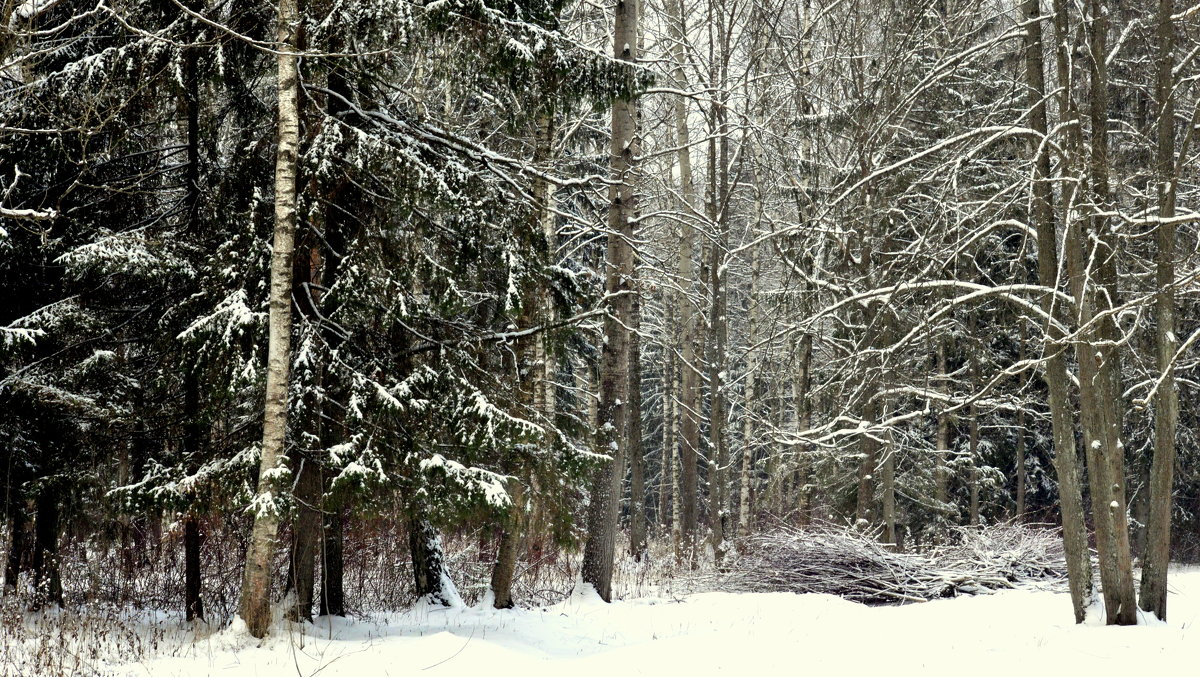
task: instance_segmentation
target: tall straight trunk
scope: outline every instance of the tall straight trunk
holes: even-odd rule
[[[1158,215],[1155,304],[1157,323],[1155,338],[1158,370],[1162,373],[1162,381],[1155,394],[1154,453],[1151,470],[1148,524],[1140,593],[1140,607],[1165,621],[1167,612],[1167,571],[1170,557],[1173,474],[1176,451],[1175,440],[1179,409],[1173,358],[1178,347],[1175,335],[1175,225],[1171,221],[1175,215],[1177,174],[1175,157],[1174,88],[1174,0],[1158,0],[1157,35],[1158,50],[1156,91],[1159,108],[1157,131],[1157,155]]]
[[[884,530],[882,535],[884,542],[894,546],[898,545],[896,522],[896,461],[895,456],[897,449],[894,439],[893,429],[890,425],[886,430],[882,447],[883,454],[879,464],[881,473],[881,510]],[[880,309],[887,313],[883,317],[883,326],[879,346],[885,345],[890,342],[895,334],[895,319],[886,309]],[[884,389],[896,380],[892,370],[885,359],[881,359],[881,376]],[[881,421],[889,418],[892,411],[892,402],[890,397],[886,397],[881,403],[877,405]]]
[[[507,483],[511,502],[501,526],[502,530],[490,584],[493,595],[493,606],[498,609],[512,608],[515,604],[512,595],[512,582],[526,529],[536,516],[528,514],[523,480],[515,477]],[[517,416],[529,416],[536,413],[545,415],[547,421],[552,421],[553,413],[547,411],[548,402],[553,399],[553,393],[547,391],[547,353],[542,332],[520,340],[515,353],[515,364],[506,364],[506,369],[515,372]],[[536,208],[528,225],[527,237],[545,251],[548,264],[553,252],[554,231],[552,190],[549,181],[539,179],[534,182],[533,193]],[[551,308],[546,291],[541,284],[531,281],[522,288],[522,308],[518,326],[531,327],[547,322]],[[536,120],[533,165],[541,166],[551,158],[553,137],[553,113],[545,113]],[[531,477],[526,479],[535,490],[529,495],[535,505],[540,498]],[[545,435],[533,443],[546,445],[550,436]],[[524,475],[522,468],[508,468],[509,473]],[[531,534],[536,539],[541,535]]]
[[[345,616],[345,599],[343,583],[344,563],[344,534],[346,518],[344,509],[334,501],[332,505],[327,506],[325,514],[322,566],[319,613],[323,616]]]
[[[557,410],[557,359],[548,344],[548,337],[544,332],[534,336],[534,369],[536,381],[533,407],[551,427],[556,424]],[[521,526],[528,555],[532,562],[539,560],[545,551],[548,537],[548,518],[545,503],[538,499],[542,494],[536,476],[530,479],[531,498],[529,512]],[[557,198],[555,187],[551,182],[538,180],[534,186],[541,191],[537,198],[540,205],[539,224],[549,264],[556,264],[558,241],[556,208]],[[544,157],[549,158],[554,148],[556,125],[554,113],[548,113],[538,119],[538,143]],[[543,325],[551,325],[557,317],[553,299],[544,288],[539,290],[539,316]],[[541,444],[550,445],[550,437],[544,437]]]
[[[935,474],[935,498],[939,505],[944,507],[947,515],[951,514],[953,506],[949,505],[948,489],[950,476],[949,458],[952,452],[951,447],[951,425],[950,416],[945,410],[948,404],[943,404],[937,415]],[[939,341],[937,352],[937,373],[939,380],[939,391],[944,395],[949,396],[947,381],[948,377],[946,353],[946,347],[944,342]]]
[[[979,459],[979,448],[980,436],[978,407],[973,403],[970,407],[969,438],[969,458],[970,462],[969,479],[969,525],[976,526],[980,525],[980,512]]]
[[[855,516],[857,525],[861,527],[869,526],[875,520],[874,499],[874,474],[877,466],[878,444],[875,438],[869,435],[860,435],[858,443],[861,457],[858,470],[858,479]],[[863,410],[863,418],[870,426],[876,417],[876,404],[869,398]]]
[[[202,597],[201,558],[203,541],[205,537],[199,520],[194,514],[188,514],[183,521],[184,568],[185,572],[185,619],[189,622],[204,618],[204,609]]]
[[[130,516],[129,525],[129,535],[132,542],[129,552],[124,553],[123,562],[130,577],[134,576],[136,570],[148,566],[151,561],[151,543],[157,544],[160,540],[152,537],[151,530],[161,527],[156,513],[147,514],[147,510],[140,510]],[[151,453],[155,444],[144,420],[140,420],[135,423],[130,448],[129,472],[131,477],[144,477]]]
[[[811,386],[812,334],[804,334],[799,341],[797,358],[799,366],[792,385],[792,397],[797,433],[808,430],[812,424],[812,408],[809,396]],[[812,463],[808,453],[808,445],[801,442],[794,446],[793,451],[797,456],[797,469],[795,478],[796,502],[799,524],[806,525],[811,521],[813,509],[812,491],[810,487]]]
[[[33,571],[34,596],[31,608],[36,611],[48,605],[63,606],[63,591],[61,582],[59,549],[60,511],[58,491],[54,482],[46,482],[39,490],[36,501],[36,514],[34,530]]]
[[[677,506],[673,513],[677,522],[683,549],[692,557],[699,521],[699,481],[697,468],[700,440],[700,377],[696,351],[699,325],[697,309],[688,293],[695,276],[694,260],[697,234],[692,224],[683,222],[681,228],[676,274],[679,291],[676,298],[676,307],[680,313],[678,343],[680,358],[678,404],[679,431],[678,438],[678,490],[675,494]],[[691,142],[685,97],[674,97],[673,110],[683,212],[691,214],[697,211],[691,157]],[[673,78],[677,87],[686,91],[688,84],[683,66],[685,57],[686,21],[682,0],[671,0],[669,7],[670,52],[673,63]]]
[[[344,534],[349,511],[345,504],[345,498],[336,491],[333,485],[334,476],[333,472],[323,472],[321,492],[321,519],[319,551],[321,573],[319,593],[319,616],[345,616],[344,573]],[[328,407],[327,412],[328,417],[319,428],[321,435],[321,448],[328,449],[335,446],[345,439],[344,413],[337,407]],[[331,276],[335,275],[332,266],[327,266],[327,273]],[[335,391],[329,395],[336,400],[340,394]]]
[[[858,467],[855,516],[858,527],[874,525],[879,516],[875,500],[876,485],[879,479],[876,475],[880,462],[878,438],[873,434],[863,434],[858,437],[860,462]],[[861,417],[867,427],[874,425],[884,412],[878,397],[880,390],[886,386],[886,374],[882,374],[884,365],[876,360],[868,364],[863,380],[861,400],[862,412]],[[864,344],[873,349],[882,348],[888,339],[891,321],[883,315],[889,311],[880,303],[866,310],[867,328],[863,340]],[[860,258],[864,276],[868,275],[870,263],[874,257],[869,249],[865,248]]]
[[[10,529],[10,545],[5,562],[4,583],[5,591],[15,593],[18,588],[21,566],[26,549],[28,515],[27,507],[20,476],[13,472],[10,467],[8,476],[9,488],[5,509]]]
[[[614,182],[609,191],[607,266],[605,290],[610,304],[604,327],[604,342],[602,348],[596,451],[612,458],[600,464],[592,479],[587,521],[587,537],[581,569],[582,582],[591,585],[603,600],[610,601],[620,492],[626,453],[629,445],[629,416],[641,414],[629,410],[629,328],[632,317],[633,294],[636,289],[633,241],[637,199],[633,178],[636,167],[637,97],[616,100],[613,105],[610,162]],[[617,60],[635,63],[640,9],[638,0],[617,0],[614,21],[614,53]]]
[[[1075,621],[1082,624],[1094,590],[1082,495],[1082,479],[1070,398],[1065,336],[1056,320],[1064,320],[1067,316],[1054,294],[1045,294],[1041,305],[1051,320],[1046,326],[1044,381],[1047,387],[1052,428],[1054,463],[1059,485],[1059,499],[1069,584]],[[1033,212],[1036,223],[1039,283],[1057,291],[1059,259],[1052,188],[1049,183],[1051,166],[1048,147],[1039,143],[1034,148]],[[1045,94],[1042,27],[1038,21],[1029,24],[1025,34],[1026,72],[1031,113],[1030,123],[1034,130],[1044,135],[1048,130],[1046,107],[1043,101]],[[1068,31],[1065,0],[1055,0],[1054,5],[1056,43],[1061,47],[1055,50],[1060,93],[1060,110],[1065,122],[1075,117],[1069,88],[1070,70],[1064,52]],[[1026,0],[1024,9],[1028,19],[1042,15],[1038,0]],[[1070,199],[1064,199],[1064,216],[1068,215]]]
[[[319,459],[320,449],[296,449],[291,463],[295,509],[292,524],[292,542],[285,590],[291,605],[286,611],[287,619],[294,621],[312,621],[317,554],[320,547],[323,504],[324,474]],[[324,263],[318,239],[310,229],[303,237],[293,262],[293,281],[292,296],[302,316],[315,327],[321,320],[321,288],[331,286],[335,279],[325,279]],[[319,355],[312,386],[304,397],[303,408],[307,415],[303,424],[307,439],[317,440],[326,448],[324,443],[333,441],[325,431],[325,403],[320,393],[324,388],[328,367],[325,355]],[[325,232],[331,232],[338,224],[325,223]],[[336,206],[326,211],[326,215],[335,210]],[[336,345],[337,338],[329,343]]]
[[[718,234],[718,240],[710,249],[712,257],[709,267],[710,276],[711,310],[710,323],[711,335],[711,354],[708,367],[710,420],[709,425],[709,481],[710,523],[714,551],[719,559],[725,548],[726,526],[728,514],[728,467],[727,426],[725,387],[725,355],[727,332],[726,312],[725,267],[724,257],[728,240],[728,227],[720,224]]]
[[[493,594],[493,607],[499,609],[512,609],[515,605],[512,593],[512,585],[519,553],[522,531],[522,522],[525,516],[524,504],[525,500],[523,488],[519,481],[513,480],[509,484],[508,491],[513,504],[507,515],[507,520],[504,524],[492,573],[490,587]]]
[[[897,538],[896,515],[896,493],[895,480],[896,476],[895,459],[895,453],[896,449],[891,431],[889,428],[883,451],[883,456],[881,466],[881,481],[882,513],[884,530],[882,536],[884,542],[894,546],[898,544]]]
[[[184,516],[184,604],[186,621],[191,621],[204,618],[202,595],[203,584],[200,563],[203,538],[195,505],[199,497],[189,496],[193,504]],[[197,472],[201,461],[200,457],[204,434],[199,403],[199,383],[194,369],[189,369],[184,378],[184,404],[183,443],[185,459],[189,472],[193,474]]]
[[[642,435],[641,404],[641,375],[640,371],[641,347],[639,332],[641,306],[639,293],[634,293],[632,301],[629,352],[629,405],[628,426],[629,447],[628,456],[631,468],[630,509],[630,554],[635,561],[642,561],[646,554],[647,546],[647,529],[645,463]]]
[[[193,236],[200,236],[202,226],[199,218],[200,196],[200,139],[199,116],[200,105],[198,63],[199,49],[188,48],[183,50],[183,68],[184,102],[186,125],[185,209],[188,229]],[[184,604],[186,621],[203,619],[204,611],[202,598],[201,551],[204,540],[198,516],[192,507],[184,518]],[[188,365],[184,380],[184,452],[189,472],[194,474],[199,468],[205,431],[202,422],[199,376],[196,365]],[[194,0],[190,3],[192,10],[199,10]],[[192,496],[194,503],[198,497]]]
[[[979,468],[980,464],[979,449],[980,440],[979,411],[977,400],[973,400],[969,406],[968,457],[970,463],[968,484],[969,498],[969,508],[968,517],[970,526],[978,526],[980,522],[980,487]],[[969,370],[972,384],[979,384],[981,380],[979,358],[973,350],[969,357]],[[977,333],[977,319],[976,315],[971,315],[968,321],[968,332],[974,337]]]
[[[755,246],[752,253],[751,280],[749,303],[748,342],[750,347],[746,356],[747,370],[745,380],[741,469],[739,487],[738,533],[744,536],[749,530],[752,509],[751,502],[752,480],[755,446],[753,442],[754,436],[757,377],[757,366],[754,362],[754,348],[758,340],[759,309],[758,300],[761,271],[760,246]]]
[[[1102,587],[1108,624],[1131,625],[1136,623],[1136,605],[1125,494],[1124,447],[1120,439],[1123,410],[1119,348],[1122,335],[1112,311],[1119,303],[1115,243],[1106,218],[1097,211],[1088,215],[1086,237],[1077,227],[1074,260],[1068,263],[1079,309],[1079,325],[1089,329],[1082,331],[1077,345],[1081,390],[1081,414],[1088,465]],[[1112,206],[1109,186],[1107,45],[1108,15],[1100,0],[1089,0],[1087,30],[1089,53],[1089,108],[1091,131],[1088,179],[1095,210],[1109,210]]]
[[[715,3],[710,3],[710,9],[715,19],[715,41],[710,35],[710,61],[713,65],[711,87],[716,94],[712,106],[713,134],[710,138],[708,162],[709,194],[708,221],[716,227],[716,240],[710,246],[709,274],[711,351],[709,361],[709,494],[713,551],[719,562],[724,553],[727,529],[729,484],[728,473],[729,466],[726,405],[726,347],[728,331],[727,312],[727,259],[730,234],[729,211],[729,158],[728,93],[725,89],[727,81],[728,37],[723,8],[713,8]]]
[[[323,474],[319,465],[310,453],[299,453],[293,465],[296,481],[293,489],[296,506],[296,515],[293,522],[291,555],[286,588],[291,594],[292,607],[287,611],[289,619],[295,621],[311,621],[314,597],[316,558],[321,539]]]
[[[1025,408],[1021,407],[1017,413],[1016,428],[1016,455],[1014,472],[1015,476],[1015,504],[1014,519],[1019,522],[1023,521],[1026,508],[1026,441],[1025,437],[1026,415]],[[1026,344],[1027,340],[1025,324],[1021,322],[1019,334],[1018,359],[1023,362],[1026,358]]]
[[[1027,424],[1026,413],[1022,407],[1017,413],[1016,425],[1017,429],[1015,469],[1016,477],[1014,519],[1019,522],[1024,521],[1026,510],[1026,468],[1025,470],[1027,452],[1025,434],[1025,428]]]
[[[675,429],[673,436],[673,443],[669,450],[671,535],[674,552],[677,561],[682,560],[685,551],[683,546],[684,540],[682,526],[682,490],[681,485],[682,467],[682,440],[680,428],[682,418],[681,407],[677,399],[672,408],[675,414],[672,419],[672,425]],[[676,383],[679,383],[678,373],[681,369],[677,364],[676,375]]]
[[[672,479],[675,471],[674,458],[678,435],[678,422],[676,402],[677,392],[676,375],[676,362],[673,350],[668,347],[664,350],[662,397],[663,408],[662,439],[659,469],[659,479],[657,499],[657,523],[658,533],[668,533],[667,529],[673,525],[675,518],[671,511]],[[674,312],[668,307],[668,341],[678,333],[674,325]]]
[[[297,213],[296,183],[299,137],[299,80],[296,40],[299,23],[297,0],[280,0],[277,33],[278,140],[275,175],[275,216],[270,285],[269,339],[262,443],[254,522],[246,558],[239,610],[249,633],[259,639],[266,635],[270,621],[270,596],[271,562],[275,551],[279,518],[276,493],[279,489],[277,476],[284,460],[290,356],[292,270]]]

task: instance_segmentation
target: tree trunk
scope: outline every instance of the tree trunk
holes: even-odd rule
[[[713,11],[710,3],[710,28],[715,18],[715,42],[710,39],[710,61],[714,66],[711,85],[714,93],[711,118],[715,129],[709,139],[708,174],[709,181],[708,221],[716,227],[716,240],[709,246],[710,338],[709,379],[709,483],[710,523],[715,560],[720,563],[726,548],[729,482],[728,477],[728,451],[726,403],[726,347],[728,332],[727,311],[728,249],[730,234],[729,207],[729,161],[728,92],[724,89],[727,82],[728,38],[723,11]]]
[[[1016,428],[1016,455],[1014,472],[1015,476],[1015,504],[1014,521],[1023,522],[1026,509],[1026,438],[1025,434],[1026,422],[1026,409],[1022,407],[1017,411]],[[1026,360],[1026,334],[1025,323],[1020,324],[1018,359],[1022,362]],[[1022,386],[1026,378],[1022,376]]]
[[[1016,478],[1014,519],[1018,522],[1024,521],[1026,509],[1026,441],[1025,437],[1026,419],[1026,414],[1023,408],[1017,412],[1016,424],[1017,428],[1015,471]]]
[[[63,593],[60,575],[59,550],[58,550],[60,511],[58,492],[52,482],[45,482],[40,489],[36,501],[35,538],[33,553],[33,573],[34,595],[31,609],[37,611],[51,604],[61,607],[63,603]]]
[[[690,560],[694,561],[695,540],[699,523],[699,498],[698,458],[700,439],[700,382],[696,351],[698,339],[698,312],[687,291],[691,288],[695,275],[694,259],[697,233],[692,223],[682,223],[681,228],[676,276],[680,290],[677,294],[676,306],[680,314],[679,333],[680,364],[678,457],[678,490],[675,494],[677,505],[674,513],[680,533],[681,547]],[[690,150],[691,144],[685,97],[674,97],[673,107],[680,180],[680,189],[684,211],[693,215],[697,212]],[[688,84],[683,66],[685,59],[683,47],[687,38],[685,31],[686,20],[682,0],[672,0],[669,7],[671,14],[668,22],[671,38],[670,48],[673,65],[673,78],[677,87],[685,91]]]
[[[858,481],[855,516],[857,527],[867,527],[875,520],[874,501],[874,473],[876,468],[878,444],[874,437],[867,435],[861,435],[858,440],[861,458],[858,471]],[[869,399],[863,410],[863,418],[868,426],[874,424],[876,405]]]
[[[4,585],[4,592],[17,593],[22,561],[25,555],[26,548],[28,515],[26,502],[20,478],[10,471],[6,510],[10,531],[10,547],[6,557]]]
[[[422,507],[417,507],[410,516],[409,531],[409,542],[417,597],[430,603],[448,607],[462,605],[461,599],[446,569],[440,536],[425,516]]]
[[[603,600],[610,601],[619,503],[626,454],[629,449],[629,416],[641,414],[629,410],[629,327],[632,320],[632,296],[636,289],[633,243],[637,198],[633,183],[637,150],[637,101],[630,98],[615,100],[612,111],[611,170],[615,182],[609,189],[607,264],[605,291],[611,307],[604,323],[605,338],[602,348],[598,415],[600,423],[596,435],[596,452],[611,456],[611,460],[602,462],[594,474],[588,511],[587,534],[581,573],[583,583],[591,585]],[[614,53],[618,60],[635,63],[639,18],[638,0],[617,0],[614,20]]]
[[[1048,354],[1044,373],[1051,414],[1054,460],[1058,480],[1065,553],[1074,615],[1077,623],[1083,623],[1087,606],[1094,594],[1093,579],[1082,498],[1082,482],[1078,451],[1075,438],[1075,423],[1068,390],[1071,381],[1068,373],[1064,332],[1058,322],[1066,316],[1053,294],[1046,294],[1041,303],[1051,321],[1047,323],[1045,349]],[[1057,289],[1059,256],[1050,175],[1050,159],[1048,149],[1035,141],[1034,154],[1033,208],[1036,225],[1039,283],[1051,289]],[[1030,23],[1025,35],[1026,71],[1031,112],[1030,124],[1035,131],[1045,134],[1048,129],[1046,107],[1043,101],[1045,94],[1042,29],[1039,22]],[[1064,50],[1068,32],[1065,0],[1054,0],[1056,42],[1061,46],[1056,50],[1058,78],[1061,84],[1069,80],[1069,67]],[[1065,88],[1060,94],[1060,112],[1066,120],[1074,117],[1070,94]],[[1039,0],[1025,0],[1026,18],[1041,16]],[[1064,215],[1068,213],[1068,200],[1064,198]]]
[[[969,479],[969,525],[974,526],[980,525],[980,505],[979,466],[980,461],[978,453],[980,437],[978,408],[976,404],[970,404],[969,438],[968,442],[969,446],[970,474]]]
[[[631,487],[629,512],[630,518],[630,554],[635,561],[643,561],[647,551],[647,531],[645,463],[642,435],[641,404],[641,375],[640,371],[641,347],[639,332],[641,327],[640,316],[641,311],[640,294],[635,292],[632,301],[629,346],[629,403],[628,426],[629,449],[628,456],[631,468]]]
[[[343,584],[344,562],[344,530],[346,518],[343,508],[336,504],[327,506],[325,514],[323,549],[322,578],[319,613],[323,616],[345,616],[345,600]]]
[[[199,216],[200,200],[200,130],[199,119],[200,103],[198,66],[199,48],[183,49],[183,64],[184,104],[186,123],[185,207],[187,228],[193,235],[200,236],[202,227]],[[184,517],[184,597],[185,617],[188,622],[204,618],[202,594],[201,551],[204,538],[198,517],[193,506]],[[189,474],[196,474],[201,464],[206,431],[203,420],[198,366],[193,363],[185,366],[184,393],[183,449]],[[196,0],[188,3],[192,11],[199,11]],[[195,504],[198,497],[193,495],[188,497]],[[196,36],[191,34],[190,39],[195,40]]]
[[[935,498],[947,517],[957,512],[949,503],[949,496],[948,491],[950,476],[949,458],[952,454],[951,443],[951,426],[950,415],[944,410],[950,405],[946,402],[942,404],[937,416],[935,475]],[[950,395],[947,384],[948,376],[945,342],[939,342],[937,352],[937,372],[939,380],[939,391],[946,396]]]
[[[323,474],[317,462],[308,453],[298,453],[292,469],[295,474],[294,497],[296,505],[296,515],[293,522],[291,555],[286,590],[292,594],[292,607],[286,612],[290,621],[311,621],[315,582],[316,558],[321,539]]]
[[[204,618],[204,609],[202,597],[201,556],[201,551],[204,538],[200,523],[196,516],[189,514],[183,519],[183,533],[185,581],[185,617],[188,622]]]
[[[204,617],[201,593],[203,585],[200,562],[203,537],[195,510],[200,498],[192,493],[187,497],[192,504],[184,518],[184,597],[185,617],[188,622]],[[200,385],[196,366],[187,367],[184,377],[183,436],[184,460],[189,474],[196,475],[202,462],[202,450],[205,434],[200,403]]]
[[[662,394],[663,410],[663,433],[660,457],[657,514],[657,533],[662,534],[675,532],[673,526],[677,518],[671,511],[672,489],[675,473],[675,451],[678,435],[678,420],[676,403],[677,391],[675,360],[674,350],[664,345],[663,390]],[[667,338],[677,336],[677,330],[674,324],[674,311],[667,302],[668,328]]]
[[[882,475],[882,506],[884,530],[883,535],[884,542],[893,546],[897,545],[896,513],[895,464],[895,445],[890,428],[887,434],[887,443],[884,448],[881,471]]]
[[[1159,104],[1157,163],[1158,207],[1159,223],[1157,233],[1156,287],[1155,305],[1157,321],[1155,338],[1158,369],[1163,375],[1155,395],[1154,453],[1151,471],[1148,524],[1140,594],[1140,607],[1165,621],[1167,612],[1167,573],[1170,557],[1173,474],[1176,451],[1175,441],[1179,409],[1173,358],[1178,347],[1175,335],[1175,225],[1169,221],[1175,216],[1177,180],[1174,135],[1174,47],[1173,0],[1158,0],[1158,28],[1157,99]]]
[[[753,363],[754,348],[758,340],[759,309],[758,298],[761,272],[760,247],[754,246],[752,256],[749,306],[748,338],[749,348],[746,358],[746,370],[743,415],[743,444],[739,492],[738,533],[743,536],[748,533],[751,519],[751,484],[754,459],[755,414],[757,365]]]
[[[537,524],[539,497],[534,478],[526,477],[533,490],[528,498],[535,504],[532,514],[528,514],[523,482],[515,477],[507,486],[512,501],[504,520],[491,580],[494,608],[501,609],[513,608],[512,583],[522,542],[529,524]],[[554,393],[545,386],[552,380],[542,332],[519,340],[516,350],[511,353],[515,358],[515,365],[505,360],[506,370],[515,373],[516,417],[540,414],[552,425]],[[547,265],[552,264],[554,233],[553,190],[548,180],[536,179],[532,188],[536,208],[529,223],[528,238],[546,251]],[[535,281],[529,281],[522,289],[521,314],[517,324],[522,327],[531,327],[547,323],[553,310],[547,290]],[[538,118],[535,125],[535,145],[533,164],[539,166],[547,163],[553,151],[553,113],[547,113]],[[521,467],[509,467],[507,472],[517,475],[526,475]],[[535,443],[544,446],[549,438],[547,434]],[[534,538],[540,538],[541,534],[530,534]]]
[[[522,538],[522,523],[525,513],[524,504],[525,500],[523,488],[518,480],[509,481],[508,491],[513,504],[508,513],[508,519],[504,526],[500,540],[495,563],[493,567],[490,586],[493,594],[493,607],[497,609],[509,609],[515,606],[512,594],[512,586]]]
[[[1103,594],[1108,624],[1131,625],[1136,623],[1136,607],[1126,508],[1124,448],[1120,438],[1122,422],[1122,396],[1119,348],[1122,334],[1111,311],[1120,304],[1114,242],[1106,217],[1094,212],[1087,218],[1088,231],[1085,238],[1079,228],[1075,228],[1074,263],[1067,262],[1080,311],[1079,327],[1094,326],[1090,331],[1083,332],[1077,345],[1081,390],[1081,412],[1088,465]],[[1111,209],[1108,170],[1108,96],[1107,51],[1108,15],[1100,0],[1088,0],[1090,20],[1087,24],[1090,75],[1089,104],[1092,136],[1088,177],[1095,207],[1099,210]]]
[[[812,406],[809,400],[809,392],[811,385],[812,334],[804,334],[799,341],[797,358],[799,363],[798,373],[792,384],[792,397],[797,433],[808,430],[812,424]],[[797,469],[795,478],[796,502],[799,523],[804,526],[811,522],[813,509],[810,480],[812,462],[808,455],[808,445],[798,442],[793,451],[797,456]]]
[[[275,218],[270,287],[269,339],[262,444],[257,492],[254,503],[255,518],[246,559],[241,596],[240,612],[250,634],[260,639],[266,635],[270,621],[270,595],[271,563],[276,544],[279,517],[276,493],[279,489],[278,475],[284,458],[290,354],[292,270],[297,213],[296,181],[299,137],[299,81],[296,36],[299,23],[297,0],[280,0],[277,30],[278,104],[278,141],[275,178]]]

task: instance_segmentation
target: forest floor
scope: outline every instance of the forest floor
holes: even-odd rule
[[[958,675],[969,669],[973,675],[1052,674],[1162,674],[1194,663],[1200,642],[1200,567],[1173,571],[1168,623],[1122,628],[1072,624],[1068,597],[1064,593],[1028,588],[900,606],[868,607],[826,595],[703,593],[684,596],[645,597],[606,604],[584,593],[545,608],[498,611],[482,606],[452,609],[421,607],[368,620],[322,619],[312,625],[278,624],[262,646],[228,629],[185,628],[177,619],[152,613],[127,619],[107,633],[81,631],[82,621],[69,612],[25,618],[26,637],[0,636],[0,674],[49,674],[57,660],[63,674],[101,674],[193,677],[199,675],[310,675],[339,676],[457,675],[588,676],[751,674],[849,674]],[[30,652],[42,652],[36,673],[20,668],[31,665]]]

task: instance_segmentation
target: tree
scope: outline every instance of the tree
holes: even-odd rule
[[[296,183],[299,143],[299,73],[296,41],[301,18],[296,0],[280,0],[276,40],[278,79],[278,138],[275,179],[275,221],[271,263],[270,292],[270,338],[268,346],[267,377],[257,496],[253,504],[254,522],[243,578],[240,608],[248,633],[259,638],[266,636],[270,622],[270,582],[280,511],[276,495],[286,474],[284,467],[291,343],[292,271],[297,210]]]
[[[1174,1],[1160,0],[1157,9],[1157,30],[1158,52],[1156,68],[1157,132],[1156,175],[1158,206],[1155,309],[1157,321],[1155,335],[1157,366],[1162,373],[1156,389],[1154,425],[1154,451],[1151,478],[1147,545],[1143,562],[1139,607],[1165,621],[1167,609],[1167,572],[1170,556],[1173,482],[1179,409],[1175,372],[1176,351],[1175,292],[1176,228],[1174,224],[1177,176],[1175,152]]]
[[[638,210],[636,189],[633,180],[637,150],[637,100],[630,94],[614,102],[612,110],[612,132],[609,155],[613,183],[609,191],[605,292],[608,308],[605,320],[600,372],[599,428],[596,432],[596,453],[609,456],[611,460],[602,461],[593,476],[587,523],[588,533],[581,570],[582,582],[591,585],[604,601],[612,601],[611,586],[620,491],[630,439],[629,416],[639,414],[630,408],[630,326],[636,326],[632,315],[636,290],[633,244],[635,219]],[[636,63],[639,19],[639,0],[618,0],[614,17],[614,57],[621,61]]]

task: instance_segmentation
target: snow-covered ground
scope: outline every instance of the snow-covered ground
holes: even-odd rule
[[[189,630],[161,635],[152,653],[129,664],[112,663],[101,653],[91,660],[92,667],[120,675],[185,676],[317,675],[357,677],[411,675],[504,675],[576,677],[587,675],[738,675],[813,674],[988,675],[1147,674],[1194,665],[1200,652],[1200,568],[1174,572],[1168,623],[1128,628],[1073,625],[1067,595],[1039,590],[1014,590],[903,606],[870,608],[824,595],[703,593],[681,598],[645,598],[606,604],[582,594],[544,609],[497,611],[485,607],[452,609],[422,607],[369,622],[340,619],[304,626],[281,624],[262,647],[229,629],[195,635]]]

